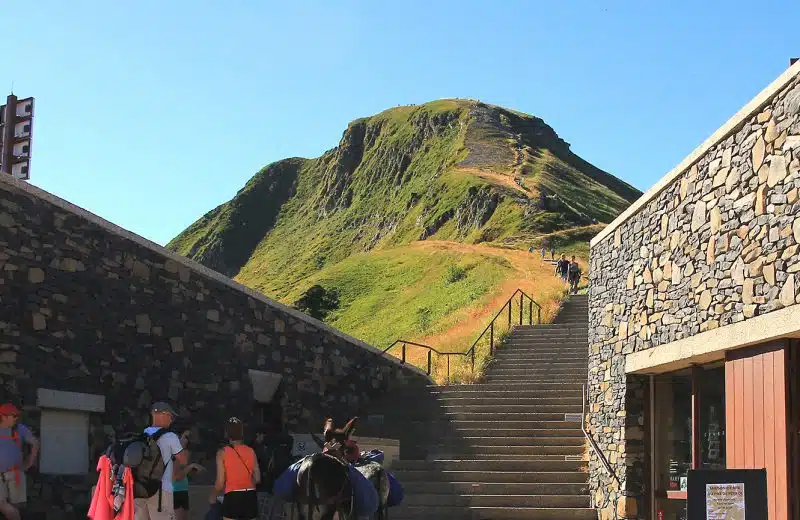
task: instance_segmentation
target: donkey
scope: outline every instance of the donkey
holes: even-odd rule
[[[372,461],[365,461],[361,459],[355,464],[355,468],[368,480],[374,485],[378,494],[379,502],[379,506],[376,515],[376,520],[388,520],[388,508],[387,503],[390,489],[390,485],[388,475],[386,471],[379,463]]]
[[[369,481],[373,484],[378,495],[379,503],[376,520],[388,520],[388,510],[387,503],[390,487],[388,475],[381,465],[377,462],[361,459],[356,446],[350,442],[350,436],[353,434],[358,417],[354,417],[341,429],[334,429],[332,419],[328,419],[325,424],[325,444],[322,451],[331,454],[345,462],[353,463],[355,468]]]
[[[355,417],[341,429],[334,431],[332,419],[326,419],[324,427],[324,439],[323,452],[308,457],[302,462],[297,475],[297,484],[296,505],[300,520],[333,520],[335,514],[339,520],[350,519],[354,509],[354,493],[348,473],[348,464],[344,457],[343,444],[349,437],[354,425]]]

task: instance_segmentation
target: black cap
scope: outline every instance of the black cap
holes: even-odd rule
[[[167,402],[160,401],[153,404],[151,408],[151,413],[169,413],[174,417],[178,417],[177,413]]]

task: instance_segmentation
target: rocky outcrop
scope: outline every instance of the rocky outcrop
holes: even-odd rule
[[[615,519],[614,505],[641,496],[644,488],[645,438],[643,409],[647,379],[625,375],[625,356],[800,303],[798,277],[800,266],[800,81],[797,77],[765,105],[707,151],[639,211],[591,249],[590,382],[590,429],[605,453],[614,455],[613,466],[622,483],[618,485],[607,477],[598,460],[591,459],[591,483],[596,505]],[[642,517],[644,502],[640,502],[638,519]]]
[[[475,229],[479,229],[485,225],[494,213],[501,200],[500,196],[491,186],[484,186],[480,187],[470,187],[465,198],[455,212],[456,225],[459,232],[464,235]]]

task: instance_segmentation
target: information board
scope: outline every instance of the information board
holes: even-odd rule
[[[689,520],[768,520],[767,483],[765,469],[744,470],[740,469],[728,470],[689,470],[687,478],[687,511]]]

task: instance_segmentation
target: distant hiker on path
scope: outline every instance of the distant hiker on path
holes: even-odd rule
[[[571,261],[568,266],[568,282],[570,286],[570,292],[574,294],[577,292],[578,285],[581,277],[581,270],[579,265],[576,260],[576,256],[571,256]]]
[[[555,274],[561,278],[567,283],[568,277],[568,270],[570,262],[566,259],[566,255],[562,254],[559,261],[557,262],[555,270]]]
[[[551,247],[550,252],[551,260],[554,260],[555,258],[555,248]]]
[[[27,502],[25,473],[34,465],[39,451],[39,442],[28,427],[17,422],[20,412],[11,402],[0,405],[0,480],[0,513],[8,520],[20,520],[20,513],[18,508]],[[31,448],[30,453],[26,459],[24,455],[23,444],[28,444]]]
[[[542,262],[544,262],[546,253],[546,249],[547,248],[543,247],[541,249],[541,258]]]

